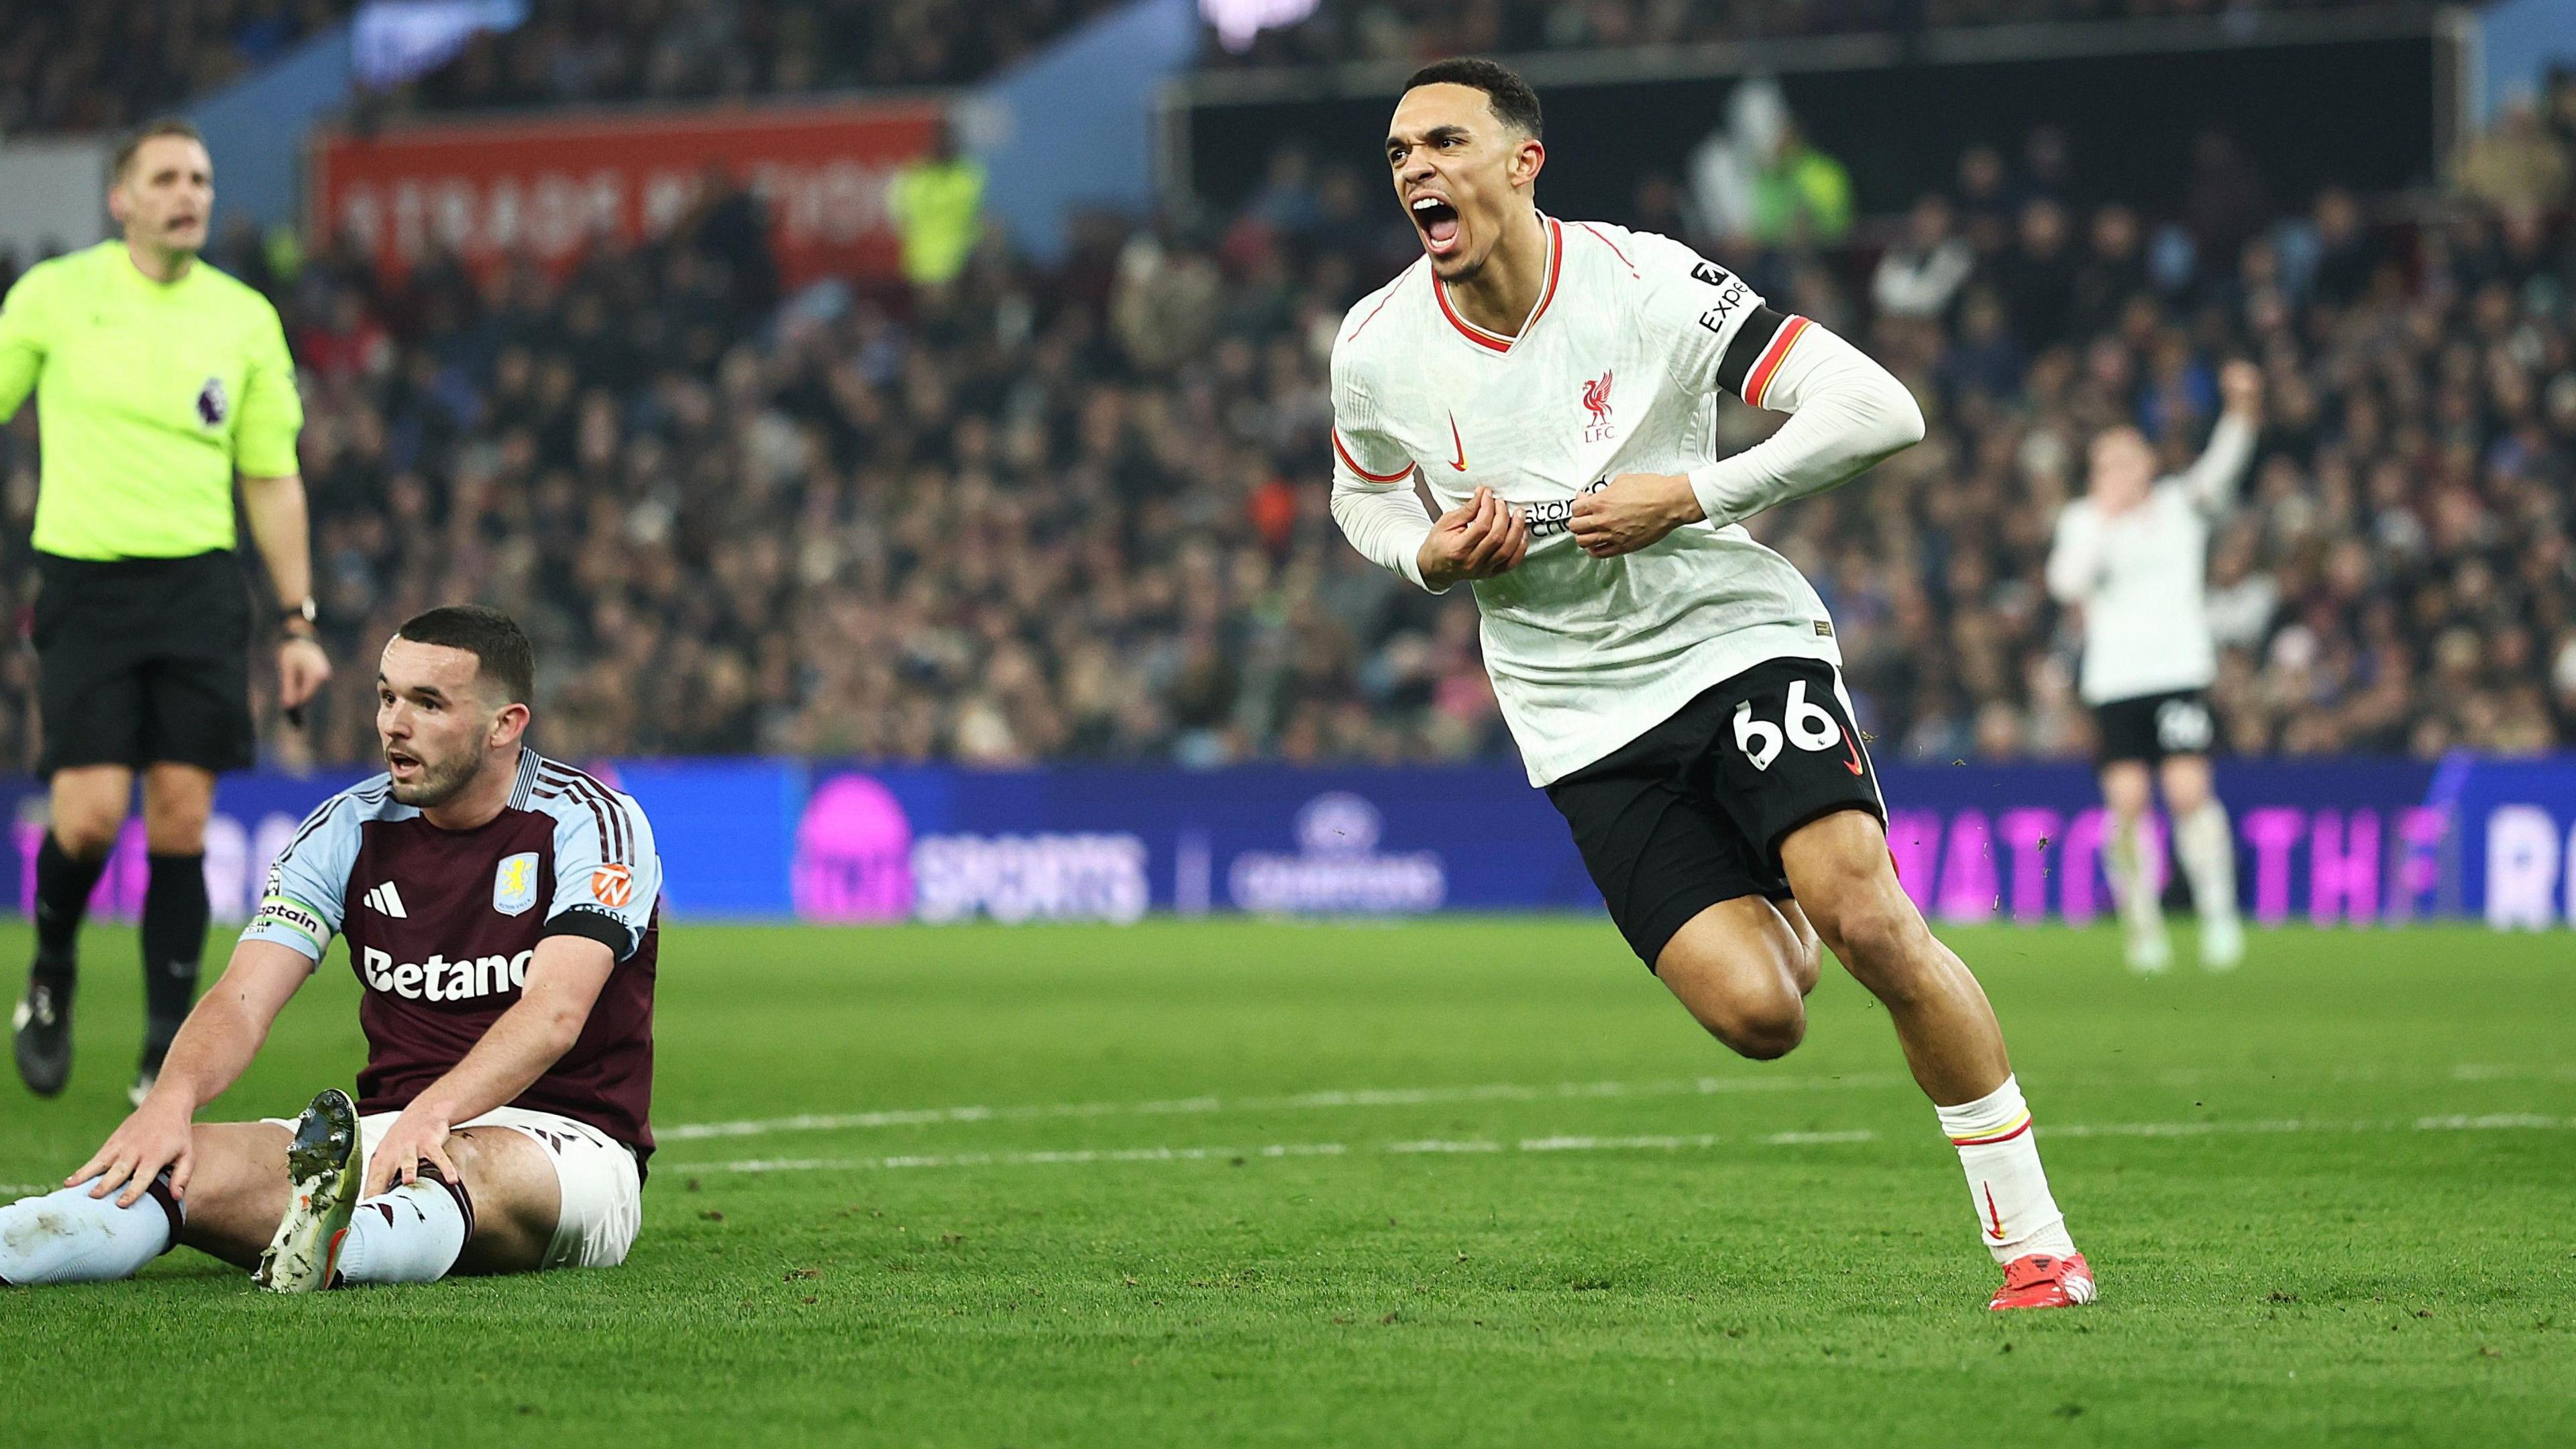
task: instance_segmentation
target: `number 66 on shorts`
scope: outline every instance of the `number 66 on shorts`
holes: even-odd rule
[[[1850,738],[1832,713],[1811,703],[1807,696],[1808,679],[1796,678],[1789,681],[1781,723],[1775,724],[1755,716],[1755,701],[1749,698],[1738,701],[1733,716],[1734,737],[1739,748],[1757,771],[1767,771],[1786,743],[1793,743],[1801,750],[1815,752],[1830,751]],[[1856,743],[1849,752],[1853,775],[1863,773]]]

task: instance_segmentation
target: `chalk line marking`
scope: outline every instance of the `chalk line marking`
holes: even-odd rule
[[[1640,1082],[1569,1082],[1546,1086],[1501,1083],[1448,1087],[1330,1090],[1281,1095],[1222,1097],[1215,1095],[1132,1102],[1069,1103],[884,1110],[683,1124],[655,1131],[658,1141],[671,1142],[902,1126],[1032,1120],[1438,1105],[1481,1102],[1645,1098],[1911,1086],[1910,1078],[1893,1072],[1827,1077],[1737,1078],[1704,1077]]]
[[[1399,1156],[1608,1151],[1673,1151],[1706,1149],[1725,1145],[1806,1146],[1878,1141],[1872,1130],[1791,1131],[1742,1137],[1719,1134],[1608,1136],[1565,1134],[1510,1141],[1426,1139],[1391,1141],[1368,1150],[1337,1142],[1286,1143],[1251,1147],[1203,1146],[918,1154],[849,1158],[769,1158],[668,1164],[663,1172],[756,1174],[786,1172],[895,1170],[921,1168],[1192,1161],[1304,1157],[1338,1157],[1370,1152]],[[2041,1135],[2088,1138],[2185,1138],[2217,1135],[2340,1134],[2416,1131],[2576,1130],[2576,1118],[2514,1113],[2476,1116],[2428,1116],[2408,1122],[2391,1120],[2328,1122],[2295,1119],[2243,1121],[2064,1124],[2040,1127]]]
[[[965,1106],[798,1114],[777,1117],[689,1123],[656,1129],[664,1143],[911,1126],[1042,1120],[1080,1120],[1126,1116],[1184,1116],[1504,1102],[1635,1099],[1911,1088],[1911,1079],[1901,1073],[1856,1073],[1837,1076],[1753,1077],[1700,1077],[1626,1082],[1611,1080],[1540,1085],[1505,1083],[1428,1087],[1326,1090],[1274,1095],[1225,1096],[1214,1094],[1156,1100]],[[2459,1064],[2448,1070],[2453,1080],[2576,1080],[2576,1065]],[[2196,1124],[2177,1124],[2168,1132],[2150,1124],[2094,1128],[2093,1135],[2195,1135]],[[2158,1073],[2157,1082],[2167,1086],[2193,1085],[2236,1075],[2189,1068]],[[2337,1081],[2382,1080],[2387,1073],[2360,1067],[2333,1072]],[[2085,1135],[2073,1128],[2058,1127],[2060,1135]]]

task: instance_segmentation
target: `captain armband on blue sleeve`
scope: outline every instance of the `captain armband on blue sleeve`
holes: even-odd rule
[[[317,959],[327,948],[332,932],[320,913],[301,902],[280,894],[271,894],[262,899],[258,912],[245,930],[243,939],[262,939],[301,948],[309,944],[312,953]]]

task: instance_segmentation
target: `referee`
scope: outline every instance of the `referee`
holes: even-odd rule
[[[32,613],[51,824],[36,866],[36,953],[26,994],[13,1015],[13,1049],[20,1076],[37,1095],[59,1094],[68,1078],[78,929],[141,778],[150,871],[141,927],[147,1021],[136,1098],[149,1088],[192,1001],[209,918],[202,846],[217,774],[254,761],[247,660],[255,619],[235,550],[234,477],[239,474],[243,514],[285,606],[278,661],[282,707],[299,710],[331,673],[313,629],[305,497],[295,448],[303,414],[278,314],[259,293],[199,261],[212,206],[211,160],[198,132],[183,120],[151,123],[117,150],[107,203],[124,236],[32,267],[0,303],[0,423],[34,390],[41,433],[41,486],[32,536],[41,588]]]

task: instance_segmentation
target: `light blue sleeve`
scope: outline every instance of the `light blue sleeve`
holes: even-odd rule
[[[556,822],[554,837],[554,886],[547,924],[557,926],[574,913],[586,913],[586,923],[603,918],[623,928],[624,946],[612,948],[621,962],[636,952],[650,923],[662,885],[662,871],[649,822],[632,797],[584,782],[584,787],[547,802]]]
[[[308,817],[270,869],[260,907],[240,939],[270,941],[295,949],[318,961],[343,922],[345,890],[361,845],[361,811],[351,794],[334,795]]]

